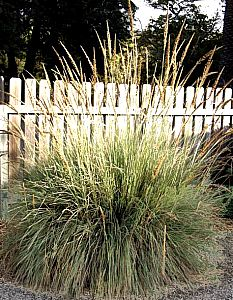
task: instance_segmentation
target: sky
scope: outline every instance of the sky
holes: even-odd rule
[[[136,19],[137,17],[138,21],[136,25],[139,29],[144,29],[148,23],[148,22],[151,17],[156,18],[160,15],[160,11],[152,8],[147,4],[146,5],[145,0],[133,0],[136,6],[140,7],[139,8],[136,14]],[[222,19],[219,25],[220,29],[222,26],[223,14],[223,10],[221,2],[221,0],[202,0],[197,2],[197,4],[201,6],[200,7],[202,12],[208,14],[210,17],[214,15],[218,11]]]

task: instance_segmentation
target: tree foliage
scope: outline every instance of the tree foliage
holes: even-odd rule
[[[23,33],[26,33],[26,31],[24,19],[21,15],[21,0],[15,2],[14,0],[8,0],[6,1],[0,0],[0,71],[1,75],[8,74],[11,76],[16,76],[18,67],[17,63],[19,59],[22,59],[23,51],[21,51],[24,47],[24,38]]]
[[[193,11],[198,9],[195,3],[196,2],[199,0],[185,0],[181,1],[159,0],[146,0],[150,5],[156,9],[160,9],[166,11],[167,9],[170,13],[178,18],[181,16],[183,16],[193,12]]]
[[[118,39],[127,41],[130,37],[128,9],[128,0],[81,0],[77,1],[59,0],[0,0],[0,75],[7,77],[23,75],[28,77],[30,73],[39,77],[43,76],[42,62],[48,70],[54,68],[59,62],[54,49],[62,56],[64,51],[59,42],[64,43],[76,61],[82,60],[83,68],[89,77],[90,67],[80,46],[86,50],[88,57],[93,57],[93,48],[95,48],[97,60],[99,64],[98,69],[101,74],[102,63],[99,57],[99,43],[96,32],[104,39],[106,32],[106,21],[108,21],[111,34],[116,34]],[[215,46],[221,45],[221,35],[216,26],[218,21],[217,17],[209,19],[206,15],[201,13],[194,0],[179,0],[175,1],[163,0],[145,0],[155,8],[159,8],[166,12],[168,4],[170,42],[173,43],[184,21],[186,25],[181,38],[188,41],[194,33],[189,59],[185,66],[185,72],[203,55]],[[148,48],[150,55],[150,67],[152,76],[156,64],[159,73],[162,60],[164,33],[164,26],[166,17],[163,13],[158,19],[152,19],[147,29],[140,33],[140,40],[139,44]],[[219,57],[215,56],[213,70],[218,70]],[[137,9],[132,1],[133,13]],[[193,75],[198,76],[198,72]]]
[[[164,27],[168,13],[169,24],[169,28],[168,32],[169,36],[169,42],[172,46],[183,24],[185,24],[181,39],[187,42],[192,38],[191,49],[188,55],[188,58],[184,67],[184,73],[187,73],[202,56],[215,47],[221,46],[221,39],[222,35],[217,27],[218,21],[218,17],[217,15],[211,18],[201,12],[198,6],[193,2],[197,1],[189,0],[185,1],[179,0],[175,1],[161,0],[147,0],[149,4],[156,8],[162,9],[165,12],[157,19],[151,19],[147,28],[141,35],[141,44],[147,46],[150,54],[150,60],[151,74],[153,74],[155,65],[158,73],[160,71],[163,58],[164,42]],[[215,71],[219,71],[219,66],[220,54],[218,53],[214,59],[212,70]],[[194,80],[198,78],[200,69],[198,67],[190,79],[188,83],[192,84]]]
[[[101,37],[105,36],[106,28],[106,21],[108,21],[110,30],[113,34],[117,33],[119,39],[126,39],[129,35],[129,21],[127,12],[128,6],[127,0],[81,0],[77,1],[59,0],[0,0],[0,70],[3,75],[14,76],[18,75],[22,70],[27,77],[26,71],[35,74],[41,71],[41,62],[43,62],[48,69],[53,68],[57,61],[54,47],[58,52],[62,51],[60,47],[60,42],[63,42],[78,60],[81,54],[80,45],[86,50],[89,55],[93,53],[93,47],[98,48],[98,40],[96,30]],[[20,67],[16,62],[20,61]],[[136,7],[132,4],[134,11]],[[22,60],[25,64],[23,68]]]
[[[233,29],[233,1],[231,0],[225,0],[225,11],[224,16],[223,37],[223,51],[222,55],[221,64],[225,69],[224,68],[223,78],[225,82],[231,81],[231,87],[233,84],[232,80],[233,78],[233,71],[232,67],[233,61],[233,54],[232,56],[233,50],[233,33],[232,35]]]

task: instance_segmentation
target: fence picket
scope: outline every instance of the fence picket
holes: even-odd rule
[[[173,108],[174,102],[174,96],[175,98],[174,92],[171,86],[167,86],[165,93],[165,101],[163,110],[165,110],[165,112],[171,108]],[[165,115],[165,121],[163,125],[167,124],[166,125],[168,128],[169,129],[171,128],[172,130],[172,126],[174,117],[171,115]]]
[[[97,114],[93,116],[92,132],[92,136],[95,141],[98,142],[98,139],[102,137],[103,137],[104,127],[104,119],[102,114],[101,116],[101,108],[103,107],[104,103],[104,83],[100,82],[97,82],[94,86],[94,101],[93,106]]]
[[[78,116],[72,113],[71,114],[67,114],[64,119],[64,121],[65,129],[64,127],[65,132],[64,141],[67,145],[76,143],[77,142],[78,134]]]
[[[8,122],[5,111],[6,106],[4,105],[0,105],[0,161],[0,174],[1,186],[3,186],[6,182],[7,184],[8,176]]]
[[[115,109],[116,105],[116,84],[114,83],[108,83],[107,86],[106,106],[107,110],[108,108],[108,113],[106,116],[106,135],[109,136],[114,135],[115,133],[115,116],[114,116],[116,113]]]
[[[217,88],[215,92],[216,94],[214,98],[214,100],[215,110],[223,108],[223,89],[221,88]],[[212,129],[216,130],[220,129],[222,126],[223,117],[221,116],[214,116],[213,122],[214,122],[213,126],[214,128]]]
[[[225,104],[224,105],[224,110],[229,111],[232,109],[232,89],[230,88],[226,88],[224,92],[225,92],[224,95],[224,100],[223,100]],[[230,116],[224,116],[223,119],[223,128],[226,127],[231,126],[232,120],[231,121],[232,117]]]
[[[193,124],[194,118],[192,114],[194,110],[194,106],[195,88],[193,87],[187,87],[186,92],[186,98],[185,109],[188,116],[185,117],[185,135],[187,136],[191,136],[193,132]]]
[[[25,154],[24,156],[27,163],[32,164],[35,162],[36,136],[36,115],[34,114],[30,115],[26,114],[24,118],[25,126]],[[25,82],[25,105],[31,106],[35,108],[36,102],[36,92],[37,84],[35,79],[26,79]]]
[[[55,116],[53,116],[51,121],[52,121],[50,129],[50,131],[52,134],[52,140],[51,140],[53,148],[54,147],[63,147],[64,142],[65,138],[65,117],[66,116],[58,114]]]
[[[50,147],[50,138],[51,140],[50,133],[50,117],[49,112],[52,108],[50,98],[50,89],[49,84],[47,80],[41,80],[39,84],[39,94],[38,107],[42,109],[42,113],[40,114],[39,115],[38,120],[39,140],[39,145],[38,149],[39,153],[39,158],[43,158],[49,151]]]
[[[79,93],[77,88],[77,84],[74,82],[70,82],[72,83],[68,83],[68,87],[67,91],[68,97],[68,101],[69,105],[73,108],[71,109],[76,109],[79,105]]]
[[[135,109],[136,111],[139,107],[139,89],[138,85],[134,84],[131,84],[130,87],[130,100],[129,98],[130,105],[130,109]]]
[[[17,109],[21,104],[21,87],[22,89],[21,83],[22,85],[21,79],[17,78],[11,78],[10,81],[10,94],[9,103],[12,107],[16,109],[16,110],[14,114],[10,114],[9,119],[9,133],[10,131],[9,140],[9,179],[13,179],[18,173],[20,169],[21,146],[20,144],[21,128],[21,115],[17,113]]]
[[[9,170],[8,165],[8,124],[7,115],[5,111],[6,106],[4,105],[0,105],[0,213],[6,211],[7,205],[7,192],[8,174]]]
[[[151,105],[151,85],[149,84],[143,84],[142,89],[142,103],[141,105],[142,109],[148,109]]]
[[[55,147],[60,147],[61,143],[63,146],[64,138],[64,115],[59,115],[55,114],[57,115],[51,117],[52,127],[52,145]],[[66,95],[66,91],[64,82],[61,80],[56,80],[54,83],[54,109],[59,108],[64,114],[65,112],[66,107],[67,109],[69,99]]]
[[[128,85],[124,84],[120,84],[119,87],[118,108],[119,106],[120,110],[126,115],[119,115],[117,118],[117,127],[120,133],[123,133],[127,127],[128,115],[129,108],[128,93],[129,89]]]
[[[195,112],[198,114],[199,111],[203,108],[204,100],[204,88],[202,87],[200,88],[198,88],[195,92],[194,101],[195,99]],[[197,114],[194,118],[194,135],[197,135],[202,131],[203,127],[203,118],[201,114],[201,112],[198,116]]]
[[[70,114],[66,114],[64,121],[65,129],[65,141],[67,144],[74,143],[77,141],[77,136],[78,132],[77,129],[79,116],[78,116],[74,113],[78,108],[80,105],[80,88],[77,82],[71,82],[69,83],[68,84],[67,93],[68,99],[68,103],[71,109],[71,113]]]
[[[183,115],[184,101],[184,89],[183,87],[179,87],[178,90],[178,92],[175,97],[175,107],[177,111],[180,115],[175,117],[174,120],[174,127],[173,131],[176,138],[177,137],[181,136],[182,133],[184,128],[183,127],[183,123],[184,119]]]
[[[91,121],[92,123],[90,109],[92,106],[92,86],[90,82],[85,82],[82,84],[82,88],[81,101],[82,108],[83,114],[82,112],[80,120],[81,122],[81,127],[83,132],[86,136],[90,138],[91,136]]]
[[[7,184],[8,180],[8,128],[8,123],[7,116],[5,110],[6,106],[4,105],[0,105],[0,189],[1,187],[0,196],[0,204],[3,209],[4,212],[4,210],[6,195],[5,185]],[[4,77],[0,75],[0,103],[4,103],[5,102],[4,89]]]
[[[206,110],[210,110],[214,111],[214,92],[212,88],[210,87],[209,86],[206,90],[206,95],[205,108]],[[212,130],[214,125],[214,117],[213,115],[209,116],[210,115],[205,115],[204,122],[204,128],[207,133],[211,133]]]
[[[61,80],[56,80],[54,83],[54,105],[58,107],[58,108],[62,108],[67,102],[66,102],[67,100],[65,96],[65,85],[63,81]]]
[[[151,85],[147,84],[143,84],[142,89],[142,95],[141,106],[142,112],[143,112],[146,119],[146,129],[151,131],[153,124],[152,108]]]
[[[82,101],[84,109],[85,108],[89,107],[93,104],[91,102],[92,98],[92,86],[90,82],[84,82],[82,85],[83,97],[83,101]]]
[[[129,105],[130,111],[134,112],[133,113],[137,112],[138,109],[139,111],[139,89],[138,85],[134,84],[132,84],[130,85],[129,94]],[[134,132],[136,124],[137,124],[138,120],[137,121],[138,116],[136,114],[134,115],[130,115],[130,119],[129,121],[131,130]]]
[[[152,106],[152,111],[153,117],[152,115],[153,120],[152,122],[153,126],[153,130],[155,130],[155,135],[158,137],[163,125],[163,116],[160,115],[162,111],[163,107],[160,95],[160,91],[158,86],[155,86],[153,93]]]

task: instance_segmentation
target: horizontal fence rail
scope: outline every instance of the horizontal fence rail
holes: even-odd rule
[[[210,88],[178,87],[175,91],[170,87],[163,88],[146,84],[142,86],[110,83],[106,84],[99,82],[94,85],[88,82],[80,83],[56,80],[51,87],[49,82],[43,79],[38,82],[34,79],[27,79],[23,81],[18,78],[11,78],[9,84],[0,76],[0,168],[1,198],[5,197],[4,187],[20,168],[20,155],[33,162],[43,148],[50,148],[51,142],[49,132],[51,124],[64,140],[68,130],[77,131],[77,125],[80,121],[90,134],[97,129],[104,129],[107,134],[113,130],[113,122],[117,121],[118,128],[124,128],[129,117],[133,127],[136,118],[144,115],[147,119],[147,127],[153,122],[153,118],[157,117],[156,122],[161,118],[166,118],[170,124],[173,135],[178,136],[181,131],[185,134],[200,134],[204,129],[207,133],[222,128],[232,126],[233,107],[232,98],[232,89]],[[32,141],[29,146],[24,143],[19,133],[21,130],[28,141]]]

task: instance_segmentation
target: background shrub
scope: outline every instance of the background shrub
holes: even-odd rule
[[[210,173],[211,173],[211,179],[213,183],[219,185],[225,203],[223,212],[223,216],[233,218],[233,199],[232,195],[233,179],[233,133],[231,127],[225,127],[222,129],[218,129],[213,132],[212,136],[206,143],[207,147],[212,148],[212,155],[216,157],[215,163],[212,165]]]

